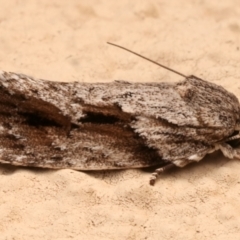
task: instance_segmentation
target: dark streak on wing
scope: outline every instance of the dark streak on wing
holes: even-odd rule
[[[16,165],[51,168],[68,168],[82,170],[118,169],[133,168],[138,168],[165,164],[154,149],[147,147],[142,139],[129,127],[129,123],[133,118],[130,114],[124,113],[116,106],[106,107],[98,107],[87,104],[83,106],[84,118],[79,119],[79,125],[71,123],[71,117],[62,115],[60,109],[49,102],[19,93],[10,94],[8,90],[2,86],[0,89],[0,121],[1,125],[0,134],[0,162],[13,164]]]

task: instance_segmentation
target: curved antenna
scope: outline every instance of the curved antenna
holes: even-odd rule
[[[155,64],[174,73],[186,78],[187,78],[187,76],[179,72],[168,67],[163,65],[148,58],[137,53],[126,48],[116,44],[109,42],[106,43],[109,44],[113,46],[117,47],[129,52],[142,58]]]

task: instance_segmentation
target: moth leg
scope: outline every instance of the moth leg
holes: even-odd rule
[[[221,151],[225,157],[232,159],[232,158],[236,158],[240,159],[240,149],[236,149],[232,148],[229,144],[225,143],[222,143],[218,145],[218,147]]]
[[[156,169],[152,174],[150,180],[149,184],[150,182],[150,186],[151,185],[153,186],[155,183],[158,176],[165,171],[170,169],[175,166],[177,166],[172,163],[169,163],[169,164],[163,167]]]
[[[169,164],[165,166],[157,169],[155,170],[150,179],[150,185],[154,185],[158,176],[165,171],[170,169],[175,166],[179,167],[183,167],[189,164],[190,163],[194,162],[198,162],[202,159],[204,158],[207,153],[213,153],[211,152],[215,151],[216,147],[215,146],[212,148],[208,149],[208,150],[201,153],[195,154],[192,155],[187,158],[189,159],[184,159],[174,160],[173,163],[167,163]]]

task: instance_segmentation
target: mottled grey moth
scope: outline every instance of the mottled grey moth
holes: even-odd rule
[[[154,184],[158,174],[173,166],[183,167],[192,162],[198,162],[207,154],[220,149],[227,158],[240,158],[240,148],[234,147],[233,142],[240,138],[240,104],[236,97],[222,87],[193,76],[188,76],[175,72],[186,78],[182,81],[175,83],[132,83],[124,81],[117,81],[109,83],[89,83],[75,82],[69,83],[57,82],[35,79],[26,75],[1,71],[0,76],[0,162],[15,165],[49,168],[67,168],[86,171],[93,170],[139,168],[151,166],[158,166],[150,180],[150,184]]]

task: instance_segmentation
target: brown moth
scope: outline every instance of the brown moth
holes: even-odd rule
[[[232,142],[240,138],[240,104],[236,97],[222,87],[193,76],[186,76],[144,57],[142,57],[184,77],[184,80],[176,83],[131,83],[123,81],[117,81],[109,83],[88,83],[74,82],[70,83],[56,82],[37,79],[22,74],[0,71],[0,162],[15,165],[60,169],[65,168],[88,171],[94,170],[140,168],[152,166],[158,166],[150,180],[150,185],[154,184],[158,174],[173,166],[183,167],[192,162],[198,162],[207,154],[220,149],[227,158],[240,158],[240,148],[234,148]],[[117,45],[111,44],[136,54],[142,56]]]

